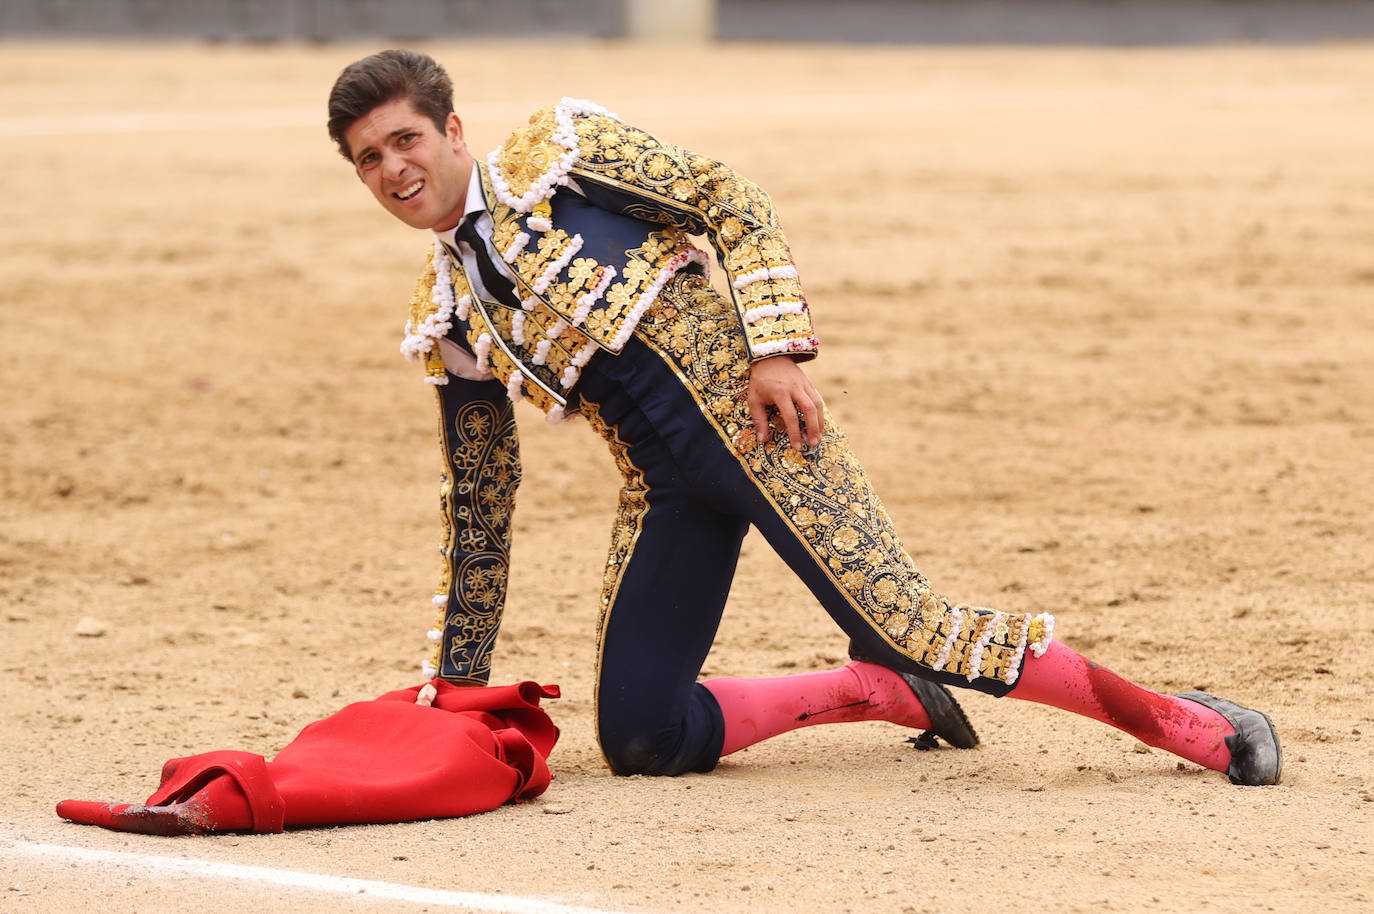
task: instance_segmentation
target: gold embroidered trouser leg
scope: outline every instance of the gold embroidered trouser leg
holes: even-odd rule
[[[665,289],[659,303],[640,325],[637,335],[677,378],[704,423],[699,431],[669,437],[683,466],[712,467],[718,478],[737,473],[748,481],[748,494],[736,494],[736,502],[843,628],[878,660],[934,678],[1003,695],[1017,679],[1027,650],[1043,652],[1051,639],[1053,620],[1048,614],[1031,615],[953,604],[936,593],[914,565],[843,433],[827,415],[827,433],[818,447],[804,455],[787,447],[785,434],[774,434],[766,447],[757,443],[745,398],[748,374],[739,322],[732,308],[695,275],[681,275]],[[725,453],[734,464],[731,472],[724,469]],[[661,391],[648,390],[645,397],[663,396]]]

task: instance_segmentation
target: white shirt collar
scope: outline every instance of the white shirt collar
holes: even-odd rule
[[[472,163],[469,184],[466,194],[465,205],[465,216],[471,214],[485,212],[484,199],[479,172],[478,162],[474,159]]]

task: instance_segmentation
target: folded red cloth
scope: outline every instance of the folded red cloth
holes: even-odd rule
[[[161,785],[144,804],[115,804],[68,800],[57,804],[58,815],[75,822],[150,834],[195,834],[224,831],[280,832],[284,827],[393,822],[466,815],[542,794],[552,779],[546,760],[558,737],[558,729],[539,705],[540,698],[558,698],[558,687],[527,682],[497,687],[463,687],[438,680],[350,705],[308,726],[270,762],[253,753],[225,750],[168,761],[163,769]]]

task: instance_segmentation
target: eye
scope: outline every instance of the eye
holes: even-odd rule
[[[402,135],[398,140],[398,145],[404,148],[413,144],[419,137],[419,133],[408,133]]]
[[[379,160],[379,155],[375,152],[370,151],[363,154],[357,162],[357,166],[361,169],[369,168],[376,164]]]

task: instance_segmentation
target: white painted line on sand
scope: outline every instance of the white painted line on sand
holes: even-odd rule
[[[78,862],[172,875],[253,882],[349,896],[449,907],[496,914],[616,914],[604,909],[565,905],[533,898],[431,889],[401,884],[190,858],[183,858],[6,840],[0,834],[0,857],[40,857],[49,862]]]

